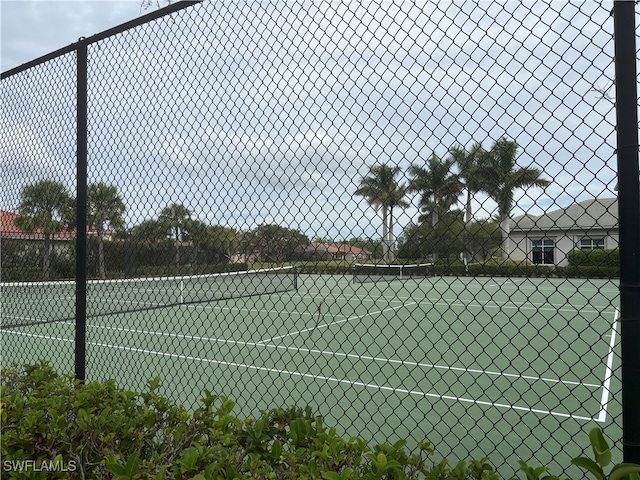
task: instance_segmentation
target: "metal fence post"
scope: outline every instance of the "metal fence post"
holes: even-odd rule
[[[76,247],[76,311],[75,334],[75,373],[77,379],[85,380],[86,354],[86,300],[87,270],[86,265],[87,243],[86,235],[87,229],[87,45],[83,38],[79,38],[77,53],[77,156],[77,195],[76,204],[77,224]]]
[[[635,21],[635,2],[615,1],[614,9],[616,112],[617,150],[619,189],[620,267],[620,308],[622,364],[623,448],[624,461],[629,462],[640,463],[640,411],[637,403],[640,396],[640,351],[637,347],[637,340],[640,336],[640,196],[638,170],[638,132]]]

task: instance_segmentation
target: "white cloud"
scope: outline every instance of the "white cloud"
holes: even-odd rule
[[[612,178],[613,111],[589,91],[611,77],[611,22],[607,10],[592,2],[494,2],[349,2],[209,3],[159,26],[140,28],[91,47],[90,79],[93,168],[91,178],[112,178],[119,183],[137,212],[151,215],[166,202],[180,201],[207,219],[243,228],[279,218],[312,232],[334,232],[336,236],[349,236],[351,227],[375,236],[379,222],[374,211],[352,194],[367,167],[375,162],[393,162],[404,167],[435,152],[443,157],[451,146],[481,141],[486,147],[504,135],[520,144],[519,165],[537,165],[554,178],[554,187],[540,193],[520,194],[518,206],[530,207],[561,197],[600,193]],[[96,16],[98,3],[87,2],[77,13]],[[401,225],[414,219],[416,210],[411,208],[397,217]],[[54,19],[72,4],[64,3],[64,8],[40,10]],[[491,215],[491,201],[482,201],[485,215]]]
[[[3,72],[58,49],[77,42],[80,37],[87,37],[132,19],[140,15],[140,3],[134,0],[0,0],[1,43],[2,47],[1,63]]]

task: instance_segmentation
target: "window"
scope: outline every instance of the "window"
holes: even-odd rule
[[[600,248],[600,249],[604,249],[605,245],[604,238],[584,238],[580,240],[580,250],[592,250]]]
[[[554,241],[549,239],[543,239],[539,240],[532,240],[532,260],[534,264],[554,264]]]

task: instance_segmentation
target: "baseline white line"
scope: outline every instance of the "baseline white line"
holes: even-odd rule
[[[411,302],[404,304],[384,309],[359,315],[355,315],[344,319],[314,326],[314,327],[307,328],[292,332],[282,335],[276,336],[257,342],[256,345],[264,345],[268,342],[292,336],[299,335],[322,328],[326,328],[335,325],[348,322],[371,315],[377,315],[389,311],[397,310],[410,305],[416,305],[418,302]]]
[[[189,304],[179,305],[180,307],[199,310],[210,310],[236,312],[244,312],[261,313],[283,315],[291,316],[289,315],[307,316],[313,316],[317,314],[310,312],[301,312],[282,310],[269,309],[247,308],[230,307],[226,306],[222,307],[195,303],[197,304]],[[339,317],[345,317],[341,314],[335,314]]]
[[[66,342],[72,343],[76,340],[65,338],[52,336],[23,332],[11,329],[3,330],[2,335],[5,335],[10,333],[21,336],[36,338]]]
[[[457,297],[454,299],[448,299],[440,296],[436,299],[431,299],[427,296],[417,300],[415,296],[398,295],[389,300],[399,301],[412,300],[417,304],[423,304],[435,306],[467,307],[474,308],[523,309],[528,310],[556,312],[561,311],[591,313],[601,314],[602,310],[588,309],[570,306],[565,303],[560,304],[545,302],[535,302],[517,303],[510,300],[501,301],[497,301],[493,299],[482,301],[475,299],[466,303],[459,301]],[[351,299],[356,298],[374,303],[379,302],[376,299],[370,300],[370,296],[354,294],[353,296],[342,296],[338,297],[348,301]],[[302,298],[315,298],[317,297],[305,295],[298,295]]]
[[[395,296],[390,299],[392,301],[414,300],[416,304],[425,304],[435,306],[470,307],[480,308],[517,309],[523,308],[528,310],[558,312],[559,310],[572,312],[593,313],[599,314],[603,311],[592,309],[586,309],[579,307],[573,307],[566,304],[558,304],[546,302],[536,302],[518,303],[508,300],[499,302],[492,299],[481,301],[475,299],[467,303],[460,302],[457,298],[453,299],[448,299],[438,296],[438,299],[430,299],[425,292],[425,297],[417,300],[416,296],[400,295]],[[371,295],[365,295],[355,294],[350,296],[338,296],[334,298],[341,298],[347,301],[357,298],[363,300],[374,303],[378,302],[380,299],[371,299]],[[296,295],[301,298],[317,298],[316,296],[310,295],[301,295]]]
[[[356,381],[281,369],[223,361],[187,355],[155,351],[151,350],[96,342],[87,342],[88,345],[159,356],[235,367],[299,377],[351,385],[374,389],[380,391],[387,391],[395,393],[400,393],[427,398],[434,398],[491,407],[532,413],[588,421],[598,420],[592,418],[565,413],[520,406],[447,395],[443,395],[425,392]],[[13,332],[21,335],[68,342],[73,342],[73,340],[63,338],[18,332]]]
[[[152,335],[170,338],[249,346],[257,346],[279,350],[288,350],[337,357],[360,360],[372,361],[380,363],[392,364],[422,368],[459,372],[517,379],[521,379],[534,382],[539,381],[554,384],[561,384],[569,386],[580,386],[590,388],[602,388],[601,384],[594,384],[528,375],[462,367],[456,367],[403,360],[322,350],[254,342],[216,338],[201,336],[158,331],[105,326],[101,325],[87,325],[91,328],[145,335]],[[32,334],[11,330],[12,334],[72,342],[72,340],[42,335]],[[73,322],[59,322],[73,326]]]
[[[406,394],[416,396],[454,401],[498,408],[553,416],[588,421],[592,422],[593,418],[552,411],[486,401],[448,395],[443,395],[413,390],[398,388],[371,383],[357,382],[339,378],[305,373],[269,367],[262,367],[234,362],[222,361],[186,355],[176,354],[122,346],[89,342],[89,344],[100,347],[111,348],[134,352],[180,359],[196,361],[271,373],[276,373],[280,375],[294,376],[316,380],[321,380],[383,391]]]
[[[602,423],[606,422],[607,414],[607,410],[609,399],[611,379],[613,375],[613,370],[614,350],[616,342],[617,324],[620,317],[619,310],[616,308],[612,326],[611,337],[609,345],[609,352],[607,357],[607,361],[605,373],[605,378],[602,387],[601,408],[598,417],[594,421]]]
[[[456,367],[403,360],[391,359],[364,355],[350,354],[341,352],[327,351],[271,344],[260,343],[256,345],[283,350],[292,350],[298,352],[305,352],[337,357],[342,357],[352,359],[367,360],[376,362],[431,369],[470,373],[475,374],[482,374],[490,376],[499,376],[509,378],[521,379],[531,381],[540,381],[550,383],[561,384],[571,386],[581,386],[591,388],[600,388],[601,384],[594,384],[572,381],[512,373],[462,367]]]

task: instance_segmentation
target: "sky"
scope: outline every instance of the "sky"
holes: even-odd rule
[[[137,0],[124,0],[120,1],[106,0],[40,0],[34,1],[24,0],[16,1],[0,0],[1,29],[1,68],[2,72],[27,62],[55,50],[76,42],[81,37],[87,37],[130,20],[150,11],[141,9],[141,2]]]
[[[287,225],[314,237],[346,238],[379,235],[379,214],[353,191],[373,163],[398,164],[405,173],[410,163],[422,164],[433,153],[445,157],[450,147],[481,142],[486,149],[503,135],[519,144],[518,165],[540,168],[553,183],[550,188],[516,192],[513,214],[537,214],[588,198],[615,196],[613,104],[598,91],[612,89],[612,23],[608,3],[555,1],[453,2],[218,2],[195,8],[173,20],[102,42],[91,54],[90,82],[94,79],[90,117],[94,142],[90,144],[90,181],[116,182],[128,208],[128,227],[153,216],[170,202],[183,203],[201,220],[246,231],[266,222]],[[73,144],[68,123],[59,120],[74,100],[66,82],[54,73],[33,73],[25,88],[9,82],[18,97],[34,102],[29,119],[18,118],[24,108],[7,101],[2,116],[13,143],[1,145],[5,170],[11,172],[9,189],[55,172],[65,184],[73,177]],[[138,1],[0,1],[2,71],[144,14]],[[396,234],[417,218],[416,197],[409,208],[396,212]],[[473,205],[479,218],[495,214],[495,203],[481,194]],[[17,192],[4,199],[2,208],[15,208]]]

